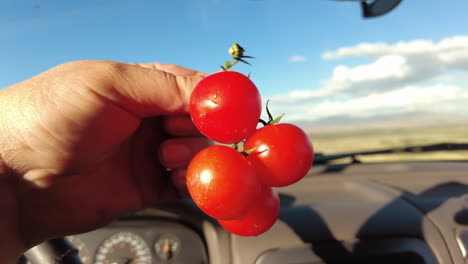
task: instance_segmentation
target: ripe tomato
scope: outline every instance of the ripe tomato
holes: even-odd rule
[[[313,147],[307,135],[297,126],[290,124],[277,124],[264,126],[258,130],[248,138],[245,144],[245,149],[255,149],[252,154],[248,155],[247,159],[252,162],[257,176],[263,184],[275,187],[283,187],[295,183],[304,177],[312,165],[314,154]]]
[[[190,114],[193,122],[199,131],[212,140],[222,143],[228,144],[237,143],[245,139],[255,131],[261,114],[261,98],[258,90],[253,82],[247,77],[241,73],[230,71],[223,71],[208,76],[201,80],[193,90],[190,100]]]
[[[186,179],[188,189],[191,196],[200,209],[213,218],[226,220],[239,219],[245,215],[257,193],[259,184],[250,163],[241,153],[229,147],[217,145],[206,148],[198,153],[191,161],[187,170]]]
[[[229,221],[217,220],[227,231],[240,236],[257,236],[267,231],[276,221],[279,214],[280,202],[276,190],[268,186],[261,185],[258,195],[249,211],[248,211],[246,216],[240,220],[231,220]]]

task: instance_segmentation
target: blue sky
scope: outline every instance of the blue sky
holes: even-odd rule
[[[209,73],[219,70],[219,66],[228,58],[227,49],[235,41],[246,47],[247,54],[260,58],[252,62],[252,67],[242,66],[235,69],[245,73],[252,71],[252,78],[259,88],[264,98],[276,98],[280,109],[289,107],[298,95],[304,94],[303,99],[292,111],[309,110],[312,117],[330,105],[347,103],[351,106],[371,96],[403,96],[420,86],[434,92],[432,101],[441,99],[437,89],[446,89],[444,85],[449,85],[455,94],[445,102],[448,106],[439,111],[464,111],[465,108],[448,109],[452,105],[464,105],[459,96],[468,101],[467,80],[468,67],[462,62],[446,59],[447,51],[445,42],[454,43],[463,57],[468,49],[464,37],[468,36],[468,2],[461,0],[444,1],[436,0],[415,1],[406,0],[393,12],[386,16],[374,19],[361,19],[358,3],[321,0],[117,0],[110,1],[98,0],[65,1],[61,0],[0,0],[0,88],[4,88],[64,62],[86,59],[98,59],[128,62],[160,62],[177,64]],[[377,83],[386,89],[375,87],[371,91],[362,76],[378,75],[387,65],[391,67],[407,68],[405,73],[395,72],[381,75]],[[420,54],[407,53],[417,47],[417,40],[426,41],[428,58],[437,57],[437,67],[426,69],[423,61],[428,59]],[[360,48],[362,43],[367,43],[370,48],[380,50],[370,54]],[[383,44],[389,45],[387,52],[380,52]],[[338,53],[340,48],[348,48],[351,52]],[[405,47],[394,48],[399,43],[408,43]],[[301,115],[293,113],[292,118],[301,119]],[[411,105],[402,105],[407,108],[411,111]],[[374,110],[384,113],[386,109]]]

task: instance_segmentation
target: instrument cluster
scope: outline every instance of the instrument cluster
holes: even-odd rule
[[[68,237],[71,243],[78,249],[80,258],[83,264],[148,264],[171,263],[208,263],[207,251],[204,242],[198,233],[192,229],[184,225],[177,223],[159,220],[155,221],[145,220],[143,221],[133,220],[131,221],[118,221],[104,228],[96,230],[91,232]]]

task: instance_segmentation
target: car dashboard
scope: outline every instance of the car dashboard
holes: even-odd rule
[[[91,232],[72,236],[71,241],[79,250],[81,259],[85,264],[138,263],[199,263],[224,264],[309,263],[313,264],[336,263],[467,263],[468,235],[468,162],[406,162],[396,163],[326,165],[315,165],[303,180],[293,185],[278,189],[281,201],[281,212],[278,220],[270,230],[257,237],[242,237],[230,234],[221,228],[215,221],[204,214],[189,200],[162,204],[122,217],[109,225]]]

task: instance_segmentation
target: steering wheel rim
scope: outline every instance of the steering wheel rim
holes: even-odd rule
[[[32,264],[82,264],[82,263],[78,255],[78,251],[67,238],[56,238],[42,243],[26,251],[24,255],[28,261]]]

